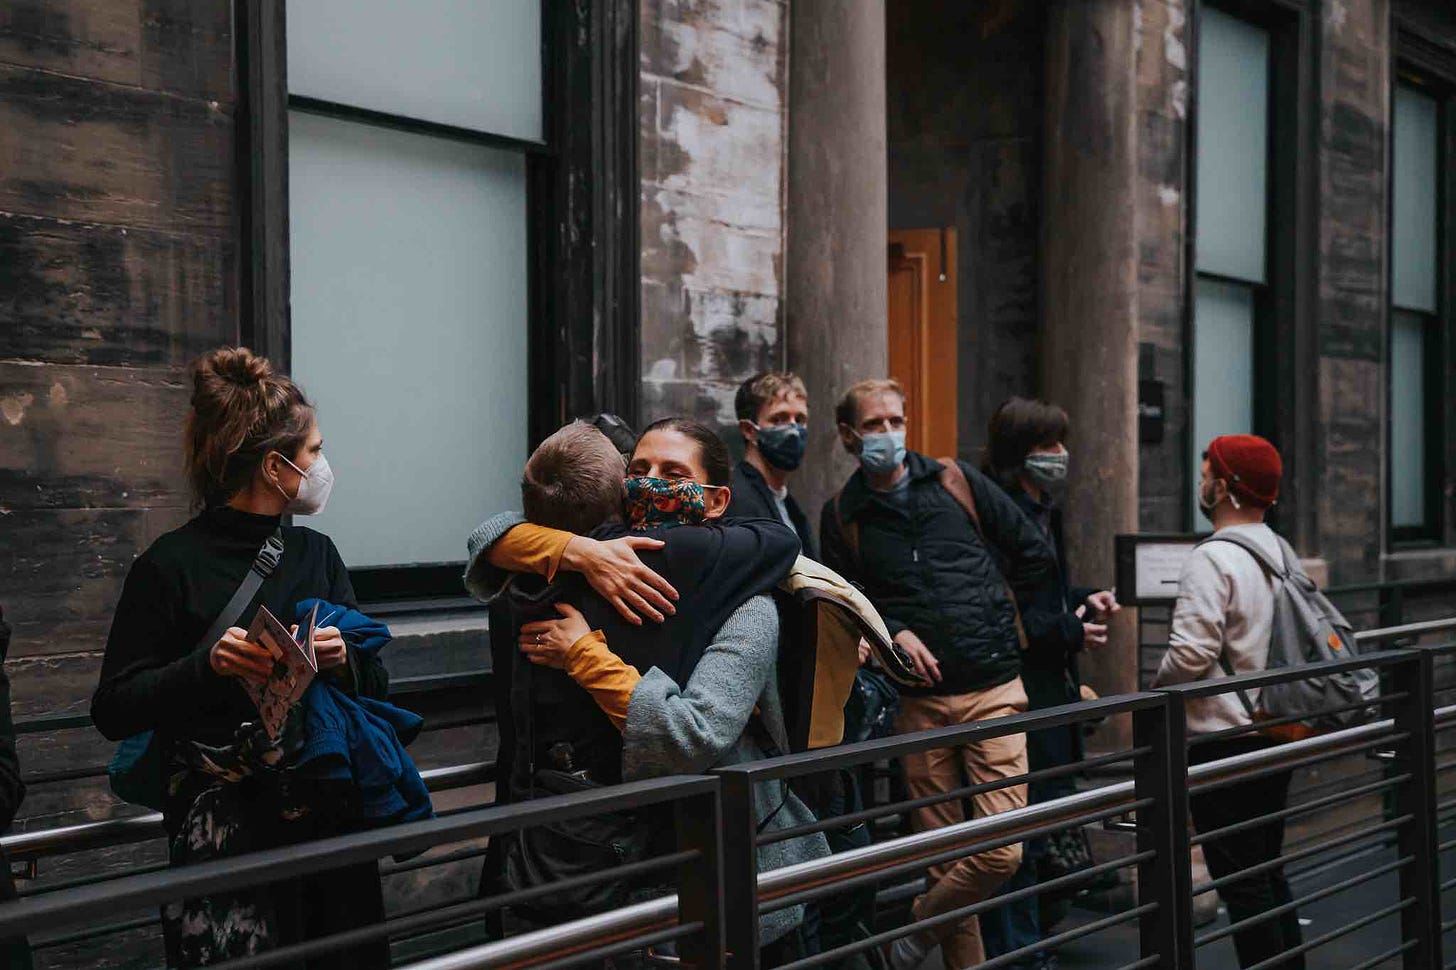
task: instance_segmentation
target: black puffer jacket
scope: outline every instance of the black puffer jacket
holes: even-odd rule
[[[985,547],[963,509],[940,484],[941,465],[913,451],[906,457],[910,482],[904,510],[869,487],[862,472],[857,470],[840,493],[839,516],[859,524],[859,556],[852,556],[840,531],[833,498],[825,505],[821,519],[821,548],[825,564],[860,583],[884,618],[893,636],[908,628],[926,644],[939,662],[943,681],[931,689],[907,689],[905,693],[960,694],[996,686],[1019,676],[1021,662],[1013,606],[991,550]],[[1054,553],[1044,534],[1023,515],[1006,492],[962,461],[987,538],[1006,559],[1008,580],[1017,593],[1029,595],[1056,571]]]

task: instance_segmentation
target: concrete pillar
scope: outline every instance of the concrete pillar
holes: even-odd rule
[[[1078,582],[1111,584],[1114,571],[1114,534],[1136,531],[1138,516],[1137,360],[1136,127],[1135,0],[1058,0],[1049,7],[1046,52],[1046,129],[1041,273],[1044,325],[1041,370],[1043,394],[1068,409],[1074,426],[1066,539],[1072,571]],[[1083,654],[1083,678],[1103,695],[1136,691],[1138,662],[1136,627],[1131,610],[1124,610],[1107,647]],[[1104,741],[1127,743],[1131,723],[1113,726]]]
[[[838,443],[832,408],[848,386],[863,378],[887,375],[887,184],[885,17],[884,0],[862,0],[849,4],[794,0],[790,4],[788,130],[787,240],[784,273],[786,297],[786,365],[804,378],[811,401],[811,433],[805,462],[792,487],[817,529],[820,506],[852,472],[855,465]]]

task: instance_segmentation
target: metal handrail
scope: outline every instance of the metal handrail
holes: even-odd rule
[[[1131,809],[1137,802],[1131,780],[931,830],[903,836],[759,874],[757,883],[759,904],[955,851],[968,849],[1034,828],[1064,823],[1074,825],[1091,813]],[[650,901],[504,940],[479,945],[407,965],[406,970],[471,970],[508,965],[520,967],[559,955],[563,949],[589,942],[623,938],[672,924],[677,914],[677,895],[669,895]],[[1188,767],[1188,782],[1226,782],[1314,754],[1351,747],[1375,738],[1393,727],[1392,720],[1385,720]],[[1439,716],[1456,717],[1456,704],[1436,711]]]
[[[1396,626],[1356,632],[1355,636],[1357,643],[1367,643],[1382,642],[1450,630],[1456,631],[1456,617],[1433,620],[1413,622]]]
[[[27,861],[43,857],[146,841],[164,836],[162,813],[152,813],[11,834],[0,837],[0,847],[14,861]],[[487,783],[494,780],[495,762],[474,762],[422,771],[421,776],[429,790],[433,792]]]
[[[1134,781],[1124,781],[1057,799],[892,840],[757,875],[758,903],[786,905],[789,899],[894,872],[931,858],[967,854],[997,839],[1012,839],[1034,829],[1085,824],[1089,814],[1127,811],[1149,802],[1137,796]],[[559,957],[568,940],[599,946],[676,925],[679,897],[671,896],[413,964],[415,970],[458,970],[509,962],[519,966]],[[1387,738],[1396,721],[1388,719],[1188,767],[1185,781],[1206,787],[1360,749]],[[1187,697],[1309,675],[1309,670],[1266,672],[1171,688],[1158,695],[1135,695],[1012,717],[958,729],[979,736],[1020,731],[1024,723],[1076,720],[1095,708],[1099,712],[1128,711],[1179,695]],[[228,871],[254,874],[281,850],[270,851],[173,871],[121,877],[110,886],[144,888],[148,900],[169,891],[201,892],[201,881],[220,882]],[[348,857],[387,845],[426,846],[421,822],[388,830],[291,847],[290,871],[314,862],[338,861],[346,841]],[[731,773],[759,778],[784,776],[864,758],[867,750],[887,747],[886,741],[866,743],[733,766]],[[0,937],[21,915],[70,913],[78,904],[98,906],[94,892],[65,890],[0,907]],[[0,844],[18,854],[45,844],[64,844],[87,825],[7,837]],[[1363,642],[1376,642],[1456,628],[1455,618],[1370,631],[1361,634]],[[1408,663],[1422,652],[1404,648],[1319,667],[1331,670]],[[591,793],[596,802],[619,809],[634,785]],[[924,746],[952,728],[892,740],[888,746]],[[491,816],[490,828],[505,828],[496,819],[530,817],[530,806],[514,806],[516,812]],[[435,771],[436,779],[469,777],[469,765]],[[1433,710],[1438,724],[1456,720],[1456,704]],[[124,826],[142,826],[153,815],[112,821]],[[456,815],[437,834],[460,833]],[[716,789],[718,778],[681,779]],[[466,812],[474,820],[495,809]]]

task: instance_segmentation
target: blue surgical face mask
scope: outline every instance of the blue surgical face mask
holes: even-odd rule
[[[888,474],[901,466],[906,459],[905,430],[899,430],[878,433],[864,434],[856,433],[862,443],[858,459],[865,472],[869,474]]]
[[[791,423],[780,425],[763,426],[753,425],[757,431],[756,445],[767,463],[777,469],[788,472],[796,470],[802,462],[805,452],[807,437],[807,426]]]

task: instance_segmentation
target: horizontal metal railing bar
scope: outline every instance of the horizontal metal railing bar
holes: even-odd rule
[[[1303,954],[1365,927],[1381,919],[1398,913],[1414,905],[1415,899],[1405,898],[1400,901],[1353,921],[1346,925],[1327,932],[1255,965],[1247,970],[1271,970],[1292,957]]]
[[[850,826],[859,822],[898,815],[917,808],[968,797],[985,792],[1007,788],[1047,779],[1079,774],[1097,767],[1128,761],[1148,753],[1152,749],[1146,746],[1087,759],[1083,761],[1039,770],[990,782],[965,786],[946,792],[873,807],[859,811],[772,832],[758,837],[757,844],[762,846],[814,833]]]
[[[1233,882],[1318,855],[1336,848],[1355,843],[1374,836],[1382,835],[1410,822],[1415,816],[1407,814],[1390,820],[1372,828],[1361,830],[1329,842],[1324,842],[1293,852],[1284,854],[1219,878],[1196,884],[1191,891],[1191,895],[1196,896],[1205,892],[1218,889]]]
[[[1190,736],[1187,743],[1191,746],[1264,731],[1269,728],[1291,724],[1307,719],[1307,715],[1297,714],[1266,720],[1262,719],[1254,723]],[[1383,704],[1389,704],[1408,699],[1410,695],[1407,691],[1385,695],[1381,695],[1366,701],[1360,701],[1323,710],[1322,714],[1327,716],[1366,709],[1376,708]]]
[[[1007,832],[990,836],[978,841],[957,844],[950,848],[897,863],[853,874],[842,880],[814,885],[774,897],[759,909],[760,913],[769,913],[801,904],[808,904],[849,890],[880,883],[900,876],[910,876],[922,870],[1047,834],[1069,828],[1092,824],[1122,814],[1126,810],[1119,806],[1099,812],[1068,819],[1064,818],[1031,827],[1018,826]],[[1135,807],[1150,804],[1151,800],[1131,803]]]
[[[1348,970],[1371,970],[1392,959],[1402,954],[1416,945],[1419,940],[1409,940],[1397,946],[1348,968]]]
[[[908,927],[898,927],[784,965],[777,970],[805,970],[840,960],[864,951],[873,949],[905,935],[909,930],[926,929],[961,920],[1044,893],[1091,880],[1099,876],[1155,857],[1155,853],[1148,851],[1125,856],[1038,884],[1002,894],[937,915],[933,921],[925,920]]]
[[[381,863],[379,870],[381,879],[422,869],[464,861],[483,856],[487,850],[486,846],[472,846],[439,855],[426,855],[399,863]]]
[[[1146,968],[1157,966],[1161,961],[1161,955],[1157,954],[1153,954],[1121,967],[1117,970],[1143,970]]]
[[[794,777],[842,768],[855,767],[877,760],[898,758],[906,754],[974,743],[983,740],[1068,725],[1161,706],[1166,703],[1158,694],[1141,692],[1064,705],[974,722],[792,754],[730,766],[732,770],[749,774],[757,781]]]
[[[0,835],[0,846],[13,860],[23,860],[149,840],[163,836],[161,812],[138,815],[46,829]],[[433,792],[486,783],[494,780],[495,762],[477,762],[425,770],[421,775],[428,789]]]
[[[704,927],[700,921],[643,935],[631,940],[616,942],[544,962],[512,964],[512,968],[530,967],[534,970],[559,970],[604,960],[611,957],[683,938],[701,931]]]
[[[1412,774],[1406,773],[1347,791],[1304,802],[1199,834],[1190,839],[1190,845],[1201,845],[1256,828],[1264,827],[1272,822],[1290,819],[1322,810],[1348,800],[1398,786],[1412,780]]]
[[[605,878],[626,878],[701,857],[700,851],[688,850],[683,852],[625,865],[604,872],[590,873],[503,894],[433,907],[422,907],[394,914],[382,923],[360,927],[312,940],[230,961],[224,965],[230,970],[264,970],[282,964],[303,960],[387,938],[407,938],[450,929],[479,920],[488,912],[557,893],[598,883]]]
[[[490,942],[406,965],[406,970],[470,970],[477,967],[522,967],[536,965],[545,957],[563,950],[580,952],[594,943],[638,938],[642,934],[677,927],[678,900],[675,894],[655,899],[550,927],[516,935],[503,940]]]
[[[589,872],[576,876],[554,880],[550,883],[493,895],[480,901],[488,903],[487,910],[507,907],[578,888],[583,888],[611,880],[625,880],[658,872],[702,859],[703,853],[696,849],[687,849]],[[399,911],[397,917],[411,917],[438,912],[444,907],[436,904]]]
[[[1391,862],[1358,874],[1247,918],[1197,936],[1194,941],[1195,947],[1200,947],[1235,934],[1331,896],[1351,889],[1404,867],[1414,861],[1414,856],[1406,856]]]
[[[1456,616],[1439,619],[1413,622],[1390,627],[1355,632],[1356,643],[1368,643],[1379,642],[1411,636],[1416,636],[1456,629]]]
[[[1158,910],[1157,902],[1150,902],[1133,908],[1054,935],[1037,942],[1011,951],[977,965],[976,970],[998,970],[1035,953],[1055,949],[1074,941],[1126,923]]]
[[[134,876],[123,876],[112,882],[26,897],[0,908],[0,938],[57,924],[69,924],[108,913],[120,897],[137,906],[154,905],[171,900],[276,881],[373,860],[389,855],[408,855],[445,843],[467,841],[506,831],[588,816],[601,811],[619,811],[718,792],[717,779],[701,776],[670,776],[567,795],[478,809],[452,817],[405,823]]]
[[[1349,660],[1335,661],[1246,673],[1235,676],[1193,681],[1161,687],[1157,691],[1178,694],[1186,698],[1200,698],[1232,692],[1239,689],[1261,688],[1278,684],[1307,679],[1313,676],[1355,670],[1391,667],[1410,662],[1421,654],[1416,649],[1393,649],[1385,651],[1362,654]],[[1456,626],[1456,619],[1441,622]],[[1369,631],[1373,633],[1383,633],[1388,631]]]
[[[1333,750],[1325,750],[1295,759],[1277,759],[1261,767],[1235,776],[1216,778],[1193,785],[1194,769],[1189,768],[1190,794],[1202,794],[1232,785],[1345,757],[1373,748],[1400,742],[1408,738],[1409,734],[1405,732],[1395,732],[1361,740],[1349,744],[1333,746]],[[1267,750],[1287,750],[1298,744],[1317,739],[1311,738],[1300,741],[1271,745]],[[1348,730],[1352,733],[1375,727],[1389,728],[1392,722],[1387,720]],[[1316,736],[1322,738],[1334,738],[1345,733]]]

